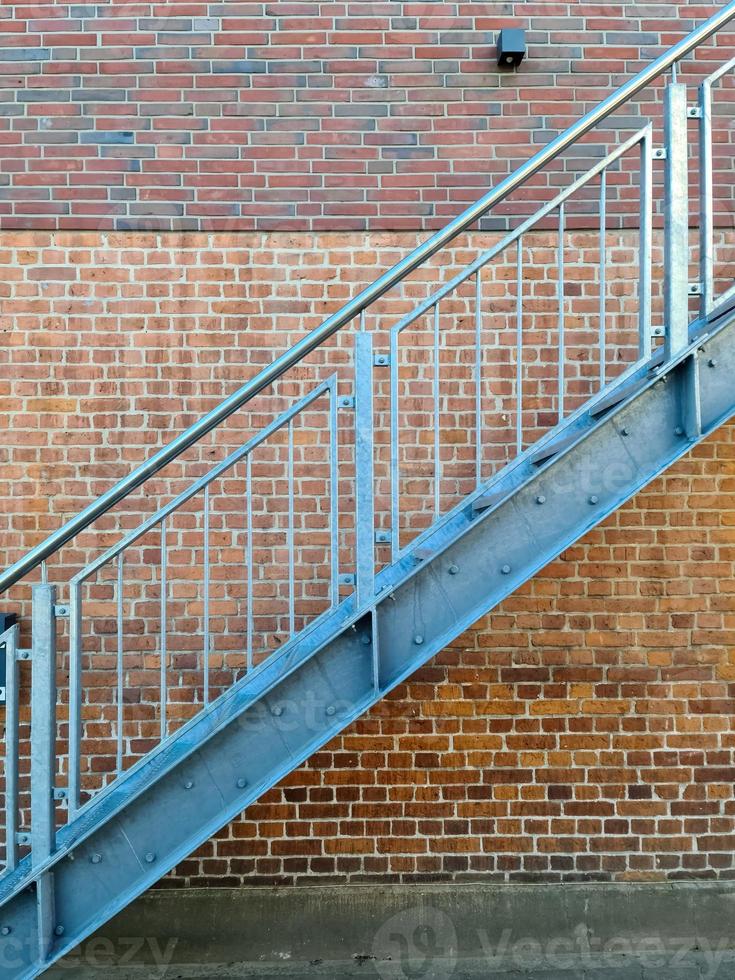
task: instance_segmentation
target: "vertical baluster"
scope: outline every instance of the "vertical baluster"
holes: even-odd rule
[[[475,279],[475,404],[476,426],[476,487],[480,486],[482,482],[483,443],[482,436],[482,289],[481,272],[478,268]]]
[[[606,382],[606,304],[607,297],[606,238],[607,184],[607,172],[605,168],[600,173],[599,226],[599,378],[600,391],[604,389]]]
[[[253,625],[254,621],[253,610],[253,529],[252,496],[252,472],[251,457],[249,453],[246,458],[246,506],[248,533],[246,562],[247,568],[247,626],[246,657],[247,671],[251,670],[253,666]]]
[[[433,382],[434,445],[434,510],[435,516],[439,516],[440,512],[441,498],[440,424],[440,357],[439,304],[434,305],[433,330],[434,375]]]
[[[641,143],[641,204],[639,314],[639,356],[646,359],[650,358],[652,350],[652,247],[653,225],[653,151],[652,141],[653,137],[652,125],[648,124]]]
[[[399,364],[399,334],[393,329],[390,335],[390,457],[391,481],[391,552],[393,561],[397,560],[400,550],[400,508],[399,427],[399,394],[398,390]]]
[[[332,608],[336,607],[339,602],[339,490],[338,482],[339,476],[338,414],[337,409],[337,395],[336,380],[331,380],[329,391],[330,411],[329,420],[330,454],[330,535],[331,539],[330,550],[330,597]]]
[[[211,646],[210,619],[210,574],[211,570],[210,535],[210,484],[206,484],[204,488],[203,503],[203,560],[204,564],[203,573],[203,697],[205,706],[210,700],[210,668]]]
[[[117,721],[116,744],[116,770],[118,775],[123,771],[123,727],[124,723],[123,706],[124,682],[124,655],[123,632],[123,597],[124,575],[124,555],[121,551],[117,559],[117,582],[116,593],[117,605],[116,616],[117,638]]]
[[[559,307],[558,324],[559,361],[558,366],[558,414],[559,422],[563,421],[565,405],[565,361],[566,357],[565,344],[565,292],[564,267],[565,205],[561,204],[559,208],[559,238],[557,264],[558,284],[558,303]]]
[[[54,787],[56,767],[56,623],[54,609],[56,598],[56,587],[46,584],[32,586],[32,651],[31,716],[31,828],[32,862],[34,868],[42,865],[55,850],[55,820]]]
[[[165,517],[161,522],[161,538],[160,542],[161,556],[160,565],[161,571],[160,594],[160,627],[161,631],[160,658],[160,732],[162,740],[166,737],[167,729],[167,603],[168,597],[167,568],[167,525]]]
[[[667,361],[688,346],[688,236],[689,230],[688,177],[687,90],[685,84],[672,84],[667,87],[665,99],[665,126],[667,154],[665,168],[665,274],[664,278],[665,306],[665,354]]]
[[[360,333],[355,336],[355,377],[356,507],[356,589],[358,609],[373,604],[375,597],[375,565],[374,450],[373,378],[373,338],[371,333]]]
[[[295,565],[294,542],[294,458],[293,419],[288,422],[287,432],[288,438],[288,459],[287,463],[288,475],[288,521],[287,536],[289,588],[289,639],[295,635]]]
[[[701,113],[699,124],[700,219],[700,280],[702,284],[702,291],[700,303],[700,315],[705,318],[713,309],[714,299],[713,182],[712,106],[712,90],[710,80],[705,80],[699,87],[699,102]]]
[[[523,267],[522,236],[519,236],[517,244],[516,269],[517,284],[516,307],[516,399],[517,403],[516,420],[516,450],[519,455],[523,450],[523,317]]]
[[[6,690],[5,723],[5,799],[6,865],[8,872],[16,869],[18,861],[18,845],[17,841],[19,793],[18,783],[19,745],[19,667],[17,657],[19,637],[19,626],[13,626],[5,635]]]
[[[81,750],[82,732],[82,613],[81,584],[73,580],[70,584],[69,671],[69,737],[68,780],[68,813],[70,821],[74,816],[80,807]]]

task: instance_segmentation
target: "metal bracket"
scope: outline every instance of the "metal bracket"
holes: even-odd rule
[[[31,836],[30,832],[20,832],[16,833],[16,844],[23,846],[29,846],[31,841]]]
[[[690,282],[688,285],[688,294],[691,296],[701,296],[703,293],[703,287],[702,283],[698,282]]]
[[[651,325],[651,337],[656,338],[660,338],[665,336],[665,327],[661,325]]]
[[[374,366],[390,366],[390,354],[382,354],[376,353],[373,360]]]
[[[338,407],[342,409],[355,409],[355,400],[354,396],[340,396],[338,400]]]
[[[16,660],[21,661],[27,662],[32,660],[32,650],[28,649],[20,649],[16,651]]]
[[[68,798],[68,792],[66,788],[62,787],[58,788],[55,788],[53,792],[53,799],[58,802],[59,801],[66,801]]]
[[[70,614],[70,609],[69,605],[58,604],[54,606],[54,616],[57,618],[69,618]]]
[[[667,160],[667,149],[663,147],[660,148],[654,148],[652,152],[652,159],[657,160]]]
[[[354,586],[356,579],[355,575],[350,573],[346,573],[344,574],[340,574],[339,579],[339,584],[342,586]]]
[[[703,118],[703,112],[701,107],[695,105],[687,107],[687,117],[694,119],[699,119]]]
[[[375,542],[378,544],[387,544],[391,543],[392,539],[392,535],[390,531],[386,530],[377,530],[375,533]]]

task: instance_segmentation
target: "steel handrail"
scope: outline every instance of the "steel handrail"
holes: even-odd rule
[[[0,595],[47,559],[64,545],[220,424],[384,295],[390,289],[466,230],[546,165],[729,22],[735,17],[735,0],[731,0],[722,9],[707,20],[544,147],[485,195],[424,242],[243,386],[103,494],[0,575]]]

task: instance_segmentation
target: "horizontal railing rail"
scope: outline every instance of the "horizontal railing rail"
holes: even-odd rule
[[[126,476],[19,560],[0,573],[0,595],[19,581],[89,526],[273,383],[420,266],[479,220],[548,164],[728,23],[735,17],[735,0],[731,0],[716,13],[540,150],[500,183],[390,269],[238,390]]]

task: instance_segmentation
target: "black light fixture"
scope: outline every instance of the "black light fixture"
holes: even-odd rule
[[[507,28],[501,30],[498,37],[497,50],[497,62],[499,67],[508,69],[518,67],[524,59],[526,52],[525,30],[520,28]]]

